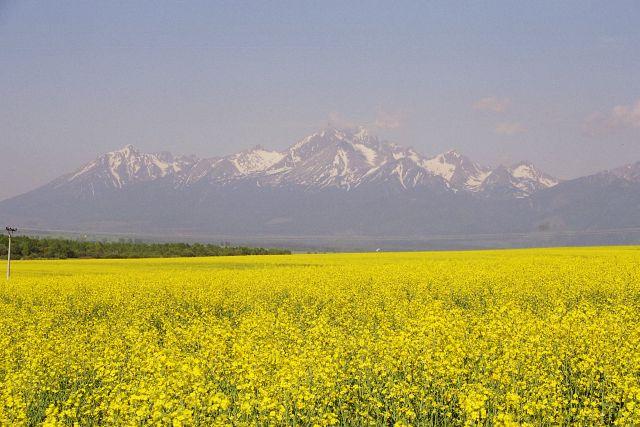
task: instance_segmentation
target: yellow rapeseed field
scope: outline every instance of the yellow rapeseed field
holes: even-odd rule
[[[458,252],[269,256],[186,259],[31,261],[15,262],[11,282],[0,281],[0,425],[99,425],[477,425],[640,424],[640,251],[637,247]]]

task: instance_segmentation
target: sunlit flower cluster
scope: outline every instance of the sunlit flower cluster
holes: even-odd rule
[[[0,424],[91,425],[493,425],[640,425],[640,251],[636,248],[585,248],[511,251],[321,255],[145,260],[22,261],[15,263],[13,280],[0,286]]]

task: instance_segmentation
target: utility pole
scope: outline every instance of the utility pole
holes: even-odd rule
[[[11,269],[11,241],[13,233],[17,231],[17,229],[16,228],[8,227],[8,226],[4,228],[7,232],[8,236],[8,244],[7,265],[7,271],[6,275],[8,280],[10,279]]]

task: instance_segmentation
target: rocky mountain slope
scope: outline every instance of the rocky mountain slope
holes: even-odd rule
[[[141,233],[183,233],[234,236],[395,236],[400,237],[545,232],[590,231],[626,227],[640,227],[640,162],[590,176],[562,182],[541,171],[529,162],[493,167],[483,166],[454,150],[428,157],[413,149],[377,139],[363,128],[351,129],[329,128],[310,135],[282,151],[274,151],[258,146],[227,156],[208,158],[142,152],[131,145],[100,156],[95,160],[31,192],[0,202],[0,219],[23,227],[60,228],[79,230],[126,231]]]
[[[213,186],[237,185],[250,182],[260,187],[283,187],[296,188],[306,191],[316,191],[330,188],[352,190],[362,186],[384,184],[403,189],[430,187],[443,191],[481,193],[496,193],[498,187],[502,196],[525,197],[540,189],[555,186],[558,181],[527,163],[493,169],[482,166],[453,150],[433,157],[426,157],[414,150],[383,141],[371,135],[363,128],[353,130],[327,129],[309,136],[281,152],[267,150],[259,146],[229,156],[201,159],[164,153],[149,154],[141,152],[131,145],[104,155],[73,172],[54,181],[53,188],[74,187],[81,193],[91,193],[93,198],[97,189],[121,189],[128,186],[155,181],[169,181],[172,187],[186,189],[204,182]]]

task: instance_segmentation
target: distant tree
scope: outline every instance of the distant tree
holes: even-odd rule
[[[134,258],[167,257],[225,256],[248,255],[290,254],[290,250],[244,247],[237,247],[226,245],[173,243],[146,243],[139,241],[120,239],[114,242],[104,241],[73,240],[56,238],[38,238],[23,236],[17,236],[13,238],[12,258],[19,259],[36,259],[40,258],[55,259],[78,258]],[[8,240],[7,236],[0,236],[0,256],[6,257],[7,253]]]

